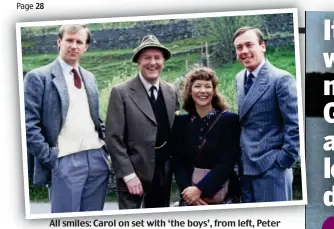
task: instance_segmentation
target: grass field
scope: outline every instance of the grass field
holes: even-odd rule
[[[100,94],[100,110],[101,118],[105,120],[109,96],[111,89],[114,85],[122,82],[136,75],[137,71],[137,65],[131,62],[132,50],[115,50],[113,51],[91,51],[86,53],[81,60],[81,65],[95,75],[97,80]],[[222,93],[227,99],[230,105],[230,109],[236,112],[236,104],[234,82],[235,75],[243,68],[241,64],[237,62],[232,64],[222,65],[218,66],[215,70],[220,80],[219,88]],[[175,83],[179,79],[187,73],[185,60],[188,60],[188,69],[199,61],[200,57],[200,53],[193,53],[193,54],[174,57],[165,63],[165,67],[161,78],[171,83]],[[287,49],[285,50],[281,50],[269,51],[266,56],[267,58],[272,64],[289,72],[295,76],[296,74],[294,53],[294,49]],[[57,53],[50,54],[23,56],[23,68],[25,72],[43,65],[45,65],[55,60]],[[193,48],[198,46],[190,43],[182,42],[188,44],[181,49],[179,45],[169,44],[173,48],[170,49],[175,53]]]

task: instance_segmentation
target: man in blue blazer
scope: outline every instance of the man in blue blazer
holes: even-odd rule
[[[242,152],[241,158],[243,174],[241,178],[242,188],[242,198],[243,202],[253,202],[286,201],[292,199],[292,166],[299,158],[299,131],[296,86],[295,79],[287,72],[273,66],[265,57],[266,46],[260,29],[249,27],[244,27],[237,30],[233,37],[233,41],[237,58],[246,69],[238,73],[236,77],[236,84],[239,116],[241,127],[241,135],[240,144]]]
[[[56,61],[48,65],[30,71],[24,78],[24,88],[26,131],[27,149],[35,158],[35,164],[33,180],[34,184],[48,185],[52,213],[103,210],[110,170],[106,147],[104,141],[104,129],[99,117],[99,108],[98,91],[95,78],[92,73],[79,66],[80,57],[87,49],[91,39],[91,33],[85,25],[65,25],[60,28],[57,40],[59,55]]]

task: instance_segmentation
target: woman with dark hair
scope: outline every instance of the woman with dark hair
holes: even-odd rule
[[[189,114],[176,116],[173,129],[173,143],[174,147],[173,162],[173,168],[177,184],[180,190],[181,196],[180,205],[196,205],[219,204],[239,202],[240,195],[238,178],[234,169],[240,153],[239,145],[240,129],[239,122],[237,114],[227,111],[227,105],[224,98],[218,91],[218,78],[212,69],[203,67],[195,69],[186,76],[186,81],[183,98],[184,100],[183,108]]]

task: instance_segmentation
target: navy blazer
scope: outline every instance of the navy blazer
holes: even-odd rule
[[[238,179],[234,170],[235,166],[240,155],[240,149],[239,144],[240,134],[239,119],[237,114],[229,112],[225,112],[221,116],[218,121],[208,134],[206,138],[206,143],[200,155],[198,153],[198,147],[200,143],[197,138],[196,134],[198,126],[192,125],[191,116],[189,115],[184,115],[176,116],[173,128],[172,136],[173,154],[173,168],[177,184],[181,192],[187,187],[192,185],[191,178],[194,167],[209,169],[212,170],[196,185],[202,192],[202,197],[210,197],[214,195],[229,178],[230,180],[229,196],[239,196],[239,188]]]
[[[49,183],[51,178],[51,170],[54,166],[58,154],[57,143],[57,139],[67,115],[69,104],[69,97],[66,83],[60,64],[57,60],[50,64],[33,70],[27,73],[24,79],[24,93],[25,111],[26,131],[27,151],[35,157],[33,180],[34,184],[44,185]],[[99,116],[99,105],[97,84],[94,75],[81,67],[79,69],[86,91],[89,105],[90,113],[93,121],[101,139],[104,139],[104,126]]]

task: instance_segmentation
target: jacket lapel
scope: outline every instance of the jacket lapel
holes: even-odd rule
[[[244,87],[244,81],[245,77],[244,77],[246,73],[246,70],[245,70],[240,73],[239,74],[237,80],[237,86],[236,84],[237,90],[236,89],[237,93],[238,103],[238,107],[239,115],[240,115],[241,110],[243,101],[244,101],[245,96]]]
[[[98,106],[99,102],[98,97],[98,91],[97,91],[95,79],[92,77],[90,77],[90,73],[80,66],[79,65],[79,70],[82,77],[83,83],[84,83],[88,101],[90,112],[92,119],[94,122],[96,126],[98,126],[99,120],[98,110],[99,110]]]
[[[61,102],[62,122],[63,124],[66,119],[69,106],[69,96],[67,87],[66,83],[65,78],[63,75],[62,70],[60,64],[58,60],[57,59],[54,63],[54,67],[52,71],[52,75],[54,76],[53,82],[58,92]]]
[[[132,80],[132,82],[130,86],[131,92],[130,91],[130,96],[133,101],[144,114],[156,125],[158,125],[157,124],[153,110],[148,98],[147,93],[139,78],[138,74],[137,77]]]
[[[176,107],[176,101],[175,94],[173,91],[165,82],[161,81],[160,83],[160,87],[162,91],[162,94],[164,99],[168,117],[170,128],[172,128],[174,120]]]
[[[266,61],[266,62],[261,69],[252,86],[242,102],[242,104],[240,112],[239,111],[240,120],[243,118],[248,111],[254,104],[265,92],[270,86],[268,83],[268,68],[269,64],[267,60]],[[244,96],[244,92],[243,90],[243,94]]]

